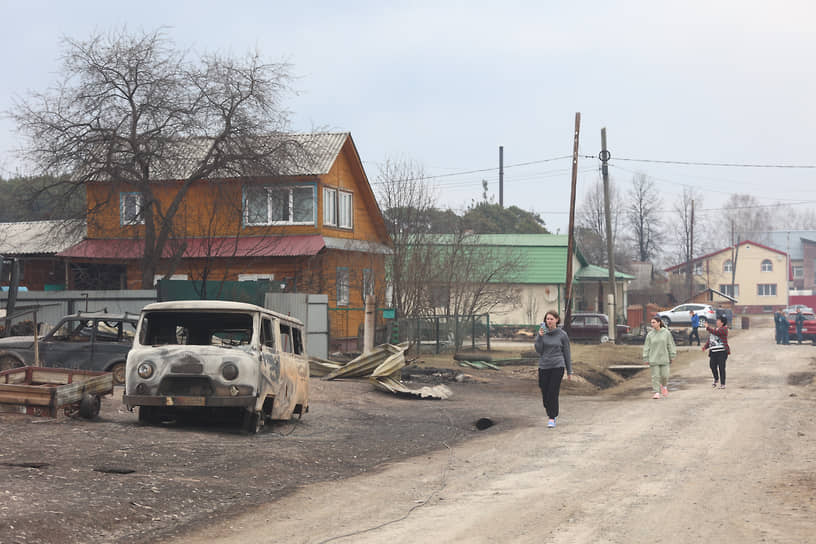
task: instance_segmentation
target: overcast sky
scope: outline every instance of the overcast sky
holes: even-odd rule
[[[705,198],[698,212],[710,217],[730,193],[749,193],[766,203],[787,202],[799,207],[816,205],[816,68],[816,4],[811,0],[689,0],[680,3],[649,0],[546,1],[320,1],[280,2],[143,0],[139,2],[0,0],[4,27],[0,37],[0,112],[31,90],[44,90],[56,81],[61,36],[83,39],[95,31],[122,27],[150,30],[167,25],[169,37],[180,47],[243,54],[257,48],[268,60],[290,62],[298,94],[288,101],[293,131],[320,129],[351,132],[371,181],[375,181],[379,165],[388,158],[412,160],[422,165],[439,192],[440,204],[459,209],[482,196],[481,179],[488,180],[490,195],[498,201],[498,147],[504,146],[505,176],[504,203],[540,213],[552,231],[567,231],[570,193],[570,173],[575,113],[582,113],[577,201],[599,177],[599,151],[601,127],[607,127],[612,181],[625,191],[636,173],[644,173],[657,183],[668,211],[687,185],[704,190]],[[11,177],[22,168],[13,155],[17,140],[14,124],[0,118],[0,176]],[[641,161],[664,161],[768,165],[772,168],[667,164]]]

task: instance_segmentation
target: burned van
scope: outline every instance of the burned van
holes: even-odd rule
[[[156,423],[190,415],[218,417],[232,412],[240,416],[245,430],[256,433],[267,419],[288,420],[296,413],[301,415],[309,410],[309,366],[304,342],[305,338],[303,323],[296,319],[252,304],[222,301],[174,301],[149,304],[142,309],[135,340],[127,358],[124,403],[131,410],[137,406],[139,421],[146,423]]]

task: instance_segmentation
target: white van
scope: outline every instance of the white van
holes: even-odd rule
[[[206,416],[210,412],[241,412],[244,430],[256,433],[267,419],[289,420],[294,413],[302,415],[309,410],[309,368],[303,323],[296,319],[252,304],[223,301],[174,301],[149,304],[142,310],[135,339],[127,358],[124,403],[130,410],[139,406],[139,421],[153,423],[174,419],[188,411]]]

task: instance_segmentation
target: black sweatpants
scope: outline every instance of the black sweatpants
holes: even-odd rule
[[[725,351],[714,351],[709,353],[710,359],[710,366],[714,381],[719,381],[720,385],[725,385],[726,381],[726,362],[728,355]]]
[[[538,368],[538,374],[539,386],[541,390],[543,403],[549,419],[555,419],[559,413],[559,400],[560,386],[565,370],[563,366],[558,368],[544,369]]]

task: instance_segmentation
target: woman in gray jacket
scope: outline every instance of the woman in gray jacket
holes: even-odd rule
[[[567,377],[569,381],[573,373],[571,363],[569,338],[566,332],[558,326],[560,318],[556,311],[550,310],[546,314],[535,341],[535,350],[539,354],[538,369],[538,380],[542,395],[543,404],[549,418],[547,426],[551,428],[556,427],[556,419],[559,413],[559,401],[560,385],[566,368]]]
[[[653,316],[650,322],[652,328],[646,336],[643,349],[643,360],[649,363],[651,372],[652,386],[654,393],[652,398],[659,399],[668,395],[667,385],[669,374],[669,365],[676,356],[676,346],[671,333],[664,325],[661,319]]]

